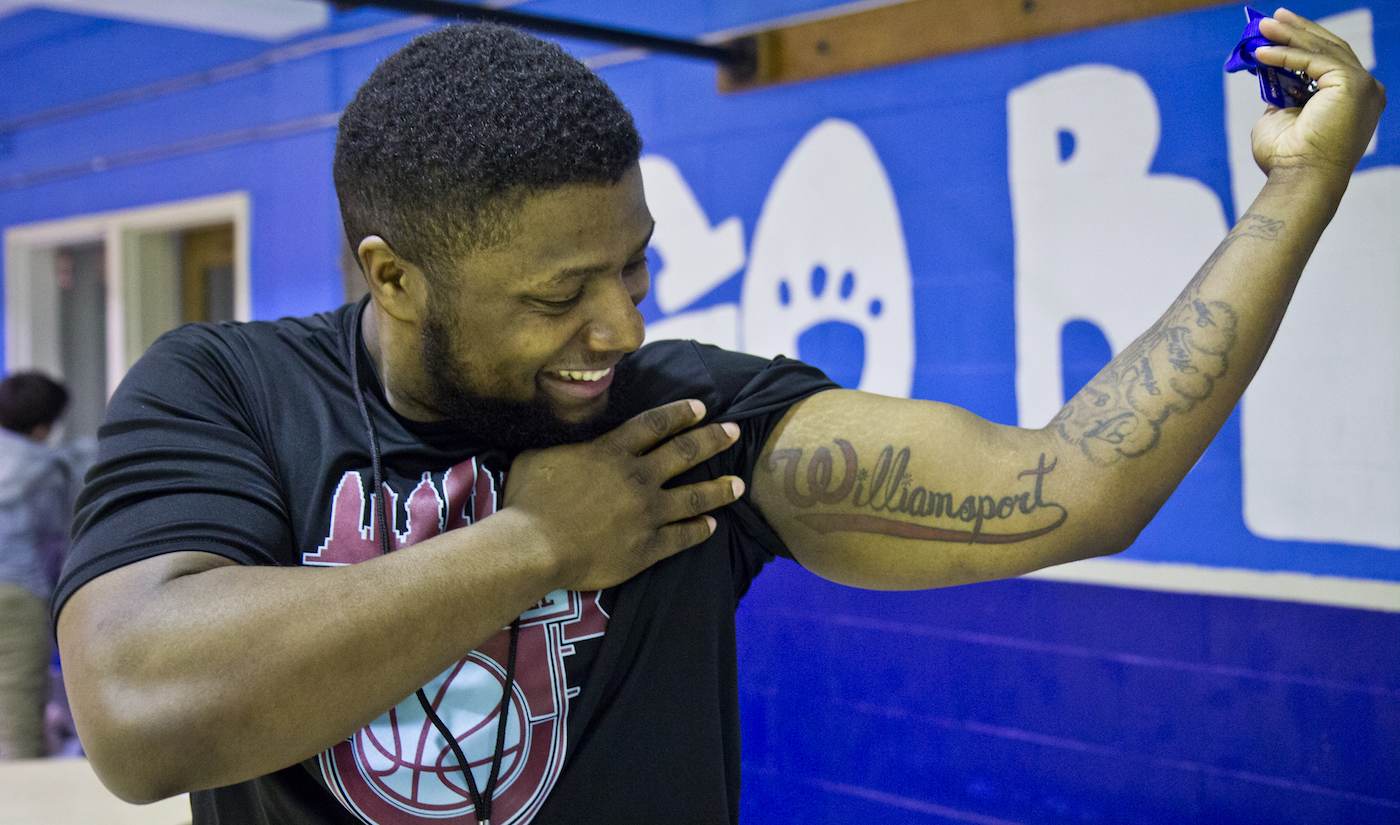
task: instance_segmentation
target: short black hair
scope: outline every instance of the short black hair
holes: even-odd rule
[[[340,118],[334,163],[334,178],[347,237],[353,250],[366,235],[381,235],[398,254],[428,270],[446,266],[464,253],[504,242],[511,214],[526,196],[573,183],[615,184],[640,157],[641,141],[630,113],[601,78],[557,46],[498,24],[452,25],[418,37],[382,62],[359,90]]]
[[[68,391],[62,384],[39,372],[30,371],[14,373],[0,381],[0,426],[14,432],[27,435],[38,427],[55,423],[65,410],[69,399]]]

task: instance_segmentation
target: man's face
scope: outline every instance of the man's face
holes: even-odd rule
[[[607,413],[623,389],[616,367],[621,358],[641,345],[645,328],[637,307],[650,287],[645,253],[653,223],[645,202],[640,171],[635,165],[616,185],[569,185],[527,198],[510,221],[509,239],[502,244],[465,255],[451,272],[434,272],[420,342],[429,403],[439,412],[508,447],[534,447],[586,438],[615,422]]]

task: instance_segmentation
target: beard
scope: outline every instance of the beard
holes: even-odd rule
[[[616,366],[605,409],[587,421],[571,422],[560,419],[542,396],[530,401],[513,401],[489,397],[476,392],[464,383],[461,358],[456,357],[458,332],[463,327],[430,305],[419,336],[424,369],[435,408],[466,435],[484,444],[503,449],[511,453],[591,440],[618,426],[629,417],[629,359],[625,358]]]

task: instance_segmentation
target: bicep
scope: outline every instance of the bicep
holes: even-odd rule
[[[68,696],[88,748],[101,748],[106,741],[117,739],[122,719],[135,715],[126,701],[147,702],[151,685],[128,685],[115,678],[121,665],[140,658],[151,646],[162,644],[147,631],[152,623],[145,620],[162,618],[147,611],[158,610],[160,588],[177,579],[237,563],[217,554],[201,552],[174,552],[146,558],[109,571],[82,584],[61,606],[56,631]]]
[[[997,425],[951,405],[839,390],[814,395],[793,407],[767,441],[753,477],[753,500],[802,566],[832,581],[877,589],[906,589],[934,587],[1013,576],[1046,566],[1112,550],[1099,546],[1081,511],[1087,495],[1077,488],[1079,467],[1048,432]]]
[[[148,709],[170,699],[169,686],[140,675],[140,664],[177,642],[165,634],[171,626],[187,629],[198,621],[163,605],[162,589],[178,579],[237,563],[218,554],[199,552],[174,552],[145,558],[111,570],[86,581],[61,607],[56,628],[67,694],[83,744],[104,782],[111,788],[126,787],[123,771],[135,732],[152,730]],[[144,792],[131,791],[130,799],[149,799]]]

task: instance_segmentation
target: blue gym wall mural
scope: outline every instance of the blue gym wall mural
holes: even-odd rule
[[[1237,412],[1157,518],[1128,552],[1013,581],[923,593],[871,594],[828,585],[785,561],[770,565],[739,609],[747,822],[1394,823],[1400,815],[1400,373],[1400,122],[1392,105],[1306,275],[1271,353]],[[1153,319],[1190,277],[1263,182],[1248,153],[1248,129],[1262,108],[1252,78],[1221,72],[1245,16],[1233,5],[731,96],[716,93],[713,66],[571,41],[633,109],[646,142],[642,169],[658,226],[651,254],[653,289],[643,306],[651,337],[681,336],[813,361],[846,386],[955,403],[995,421],[1041,427],[1062,402]],[[0,75],[13,79],[0,93],[1,228],[234,192],[248,194],[252,317],[327,310],[341,299],[339,223],[329,174],[335,116],[376,62],[422,29],[381,11],[336,12],[303,33],[200,30],[0,4]],[[653,3],[540,0],[522,8],[691,36],[807,12],[832,4],[806,0]],[[1336,30],[1391,89],[1400,88],[1400,5],[1322,0],[1297,9]],[[24,119],[36,112],[275,53],[263,67],[53,121]]]
[[[1252,77],[1220,73],[1217,58],[1236,15],[1225,9],[756,93],[753,100],[693,97],[688,111],[640,109],[650,148],[642,164],[657,227],[651,336],[694,337],[763,354],[792,353],[821,365],[848,387],[959,403],[997,421],[1040,427],[1111,355],[1147,328],[1209,253],[1263,182],[1247,148],[1249,129],[1262,109]],[[1400,334],[1391,320],[1400,302],[1400,246],[1391,231],[1400,187],[1400,146],[1379,136],[1308,271],[1275,346],[1234,420],[1126,559],[1253,571],[1280,571],[1400,581],[1400,426]],[[1362,7],[1323,19],[1373,65],[1387,20]],[[1303,579],[1279,578],[1268,595],[1323,599]],[[705,140],[704,122],[725,123],[729,136]]]

